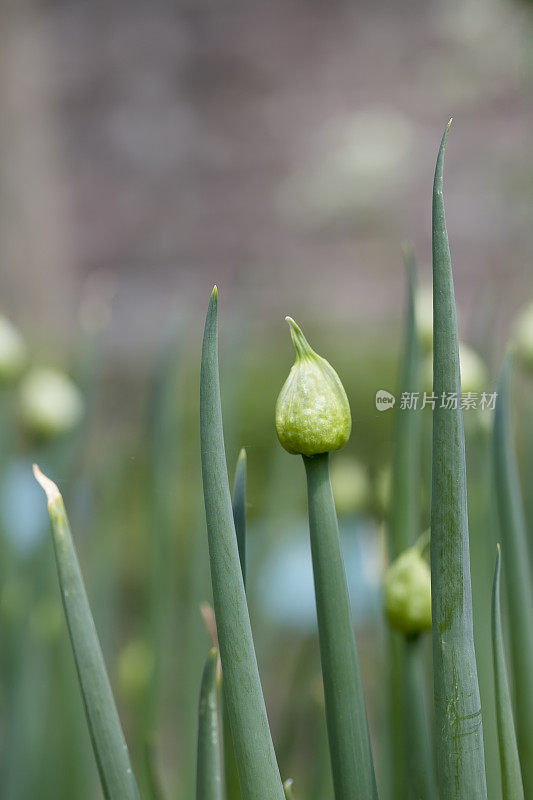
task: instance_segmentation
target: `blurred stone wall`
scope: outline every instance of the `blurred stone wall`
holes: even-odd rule
[[[119,278],[112,330],[117,348],[157,339],[164,321],[204,307],[211,285],[218,281],[229,308],[239,310],[247,298],[261,319],[291,312],[384,324],[400,315],[403,280],[400,246],[405,237],[413,240],[424,268],[430,260],[430,196],[435,155],[443,127],[452,114],[455,120],[447,154],[445,191],[460,305],[474,337],[478,318],[508,317],[531,290],[532,82],[530,8],[507,0],[391,3],[260,0],[253,2],[120,2],[111,5],[60,0],[39,3],[27,1],[4,6],[1,39],[0,256],[3,300],[40,330],[62,330],[71,326],[84,278],[95,270],[111,271]]]

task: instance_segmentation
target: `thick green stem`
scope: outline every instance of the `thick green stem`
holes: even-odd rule
[[[516,705],[517,736],[525,793],[527,797],[533,796],[533,590],[528,549],[526,524],[520,488],[520,481],[512,431],[509,398],[510,376],[512,361],[509,354],[504,361],[500,381],[495,416],[493,448],[496,495],[501,535],[505,555],[504,566],[507,581],[511,647]]]
[[[202,352],[200,404],[200,419],[202,470],[213,594],[224,680],[224,695],[230,723],[243,800],[284,800],[284,794],[269,727],[255,654],[236,537],[228,479],[223,433],[218,366],[217,290],[212,294],[206,320]]]
[[[377,793],[364,697],[350,612],[349,600],[336,516],[329,475],[329,454],[322,454],[311,457],[303,457],[307,475],[309,520],[320,647],[324,685],[327,725],[336,800],[375,800]]]
[[[501,765],[502,791],[503,800],[524,800],[524,792],[515,730],[514,725],[510,690],[508,680],[503,639],[500,600],[500,549],[498,545],[494,577],[492,601],[492,637],[497,723]]]
[[[433,218],[434,394],[437,398],[433,415],[433,445],[431,542],[434,688],[440,800],[486,800],[487,795],[484,760],[482,721],[474,644],[469,552],[464,431],[460,399],[461,393],[458,347],[458,335],[451,263],[445,219],[443,195],[443,162],[448,126],[443,137],[437,161],[433,194]],[[440,401],[442,394],[456,393],[458,408],[448,408]]]

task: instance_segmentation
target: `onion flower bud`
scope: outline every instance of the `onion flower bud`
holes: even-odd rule
[[[289,453],[311,456],[341,449],[347,443],[351,430],[351,413],[346,393],[336,372],[328,362],[312,350],[299,327],[292,318],[287,317],[296,354],[296,360],[277,400],[275,416],[277,434],[281,444]]]

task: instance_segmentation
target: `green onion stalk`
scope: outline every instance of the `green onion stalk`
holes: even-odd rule
[[[235,473],[232,503],[232,508],[238,547],[239,557],[244,586],[246,591],[246,493],[247,457],[244,447],[239,454]],[[224,703],[223,714],[223,735],[225,780],[227,800],[241,800],[241,795],[238,774],[228,712]],[[222,679],[222,693],[224,689],[224,683]]]
[[[391,559],[395,559],[407,548],[412,545],[419,529],[420,467],[420,431],[421,415],[409,407],[403,408],[399,405],[396,411],[390,511],[388,523],[388,546]],[[405,701],[406,678],[405,673],[405,642],[393,629],[387,637],[387,669],[388,675],[387,712],[389,759],[389,796],[402,800],[407,796],[407,764],[405,756],[405,734],[407,723],[406,714],[410,714]],[[414,251],[411,245],[405,245],[403,250],[407,273],[408,290],[405,340],[398,394],[418,392],[420,387],[420,369],[421,347],[416,314],[417,278]]]
[[[196,800],[224,800],[225,796],[219,730],[218,692],[217,685],[217,670],[218,652],[215,647],[209,653],[203,672],[200,692],[198,732]]]
[[[503,800],[524,800],[524,793],[512,707],[512,703],[507,671],[503,638],[500,599],[500,581],[501,559],[500,548],[498,544],[493,586],[492,605],[492,641],[497,722],[501,769],[502,793]]]
[[[511,651],[515,693],[517,736],[526,798],[533,796],[533,589],[527,538],[527,531],[520,487],[520,482],[511,424],[510,401],[510,382],[512,358],[508,353],[502,367],[495,413],[493,440],[494,469],[496,496],[502,543],[505,551],[504,565],[507,584]]]
[[[224,697],[230,724],[241,791],[243,800],[284,800],[284,792],[272,742],[256,659],[240,561],[229,486],[223,432],[218,365],[218,292],[216,286],[211,296],[206,319],[202,352],[200,388],[200,428],[203,483],[213,595],[224,684]]]
[[[347,397],[338,375],[328,362],[313,351],[296,323],[287,317],[296,354],[296,360],[278,398],[276,409],[276,431],[281,444],[289,453],[302,455],[307,477],[309,519],[318,626],[331,763],[336,800],[352,800],[356,797],[372,800],[377,797],[377,792],[366,711],[350,608],[336,514],[329,475],[329,453],[344,446],[351,432],[351,415]]]
[[[443,169],[444,151],[451,120],[443,135],[436,166],[433,193],[433,236],[434,380],[433,391],[437,398],[454,393],[458,401],[455,405],[437,402],[433,414],[433,439],[431,548],[434,690],[439,795],[441,800],[487,800],[484,757],[482,719],[473,634],[473,622],[469,551],[464,431],[460,404],[461,390],[457,323],[451,262],[443,201]]]
[[[90,733],[105,800],[141,800],[130,762],[128,751],[120,723],[80,569],[65,508],[57,486],[34,465],[34,472],[36,479],[46,493],[52,526],[52,534],[61,593]]]

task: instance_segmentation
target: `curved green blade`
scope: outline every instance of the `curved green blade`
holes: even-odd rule
[[[224,695],[230,723],[243,800],[284,800],[284,792],[276,760],[265,707],[254,648],[236,537],[228,479],[223,433],[218,366],[218,325],[217,314],[218,294],[215,286],[212,294],[206,320],[202,352],[200,399],[200,419],[202,470],[213,594],[224,680]]]
[[[500,546],[498,545],[494,576],[492,600],[492,640],[497,721],[501,767],[503,800],[524,800],[524,793],[513,718],[511,698],[508,680],[503,639],[500,600],[500,573],[501,563]]]
[[[493,453],[496,496],[501,535],[505,553],[504,566],[507,580],[511,651],[516,704],[516,722],[519,753],[526,796],[531,796],[533,791],[533,591],[527,540],[527,532],[520,488],[520,482],[511,425],[510,402],[510,381],[512,358],[509,353],[504,361],[499,382],[494,424]]]
[[[131,766],[127,747],[120,723],[79,565],[63,500],[56,485],[34,465],[34,474],[47,496],[49,512],[52,524],[52,534],[61,593],[91,737],[103,790],[106,800],[141,800]]]
[[[246,450],[242,448],[238,457],[234,481],[234,486],[232,506],[235,527],[241,568],[245,590],[246,590],[246,486],[247,464]],[[241,796],[233,743],[227,710],[224,706],[223,717],[223,728],[224,762],[226,792],[228,800],[240,800]],[[224,689],[224,683],[222,679],[222,689]]]
[[[434,380],[433,394],[438,398],[433,415],[433,443],[431,541],[433,639],[434,684],[439,790],[441,800],[486,800],[487,794],[484,761],[482,722],[474,643],[469,551],[464,431],[460,399],[461,388],[458,349],[458,336],[452,271],[443,199],[443,164],[445,145],[451,120],[443,136],[436,165],[433,193],[433,238]],[[459,403],[457,409],[441,407],[440,397],[456,392]]]
[[[200,692],[198,731],[196,800],[224,800],[224,790],[219,731],[218,696],[217,681],[217,665],[218,653],[214,647],[210,652],[206,661],[203,673]]]

